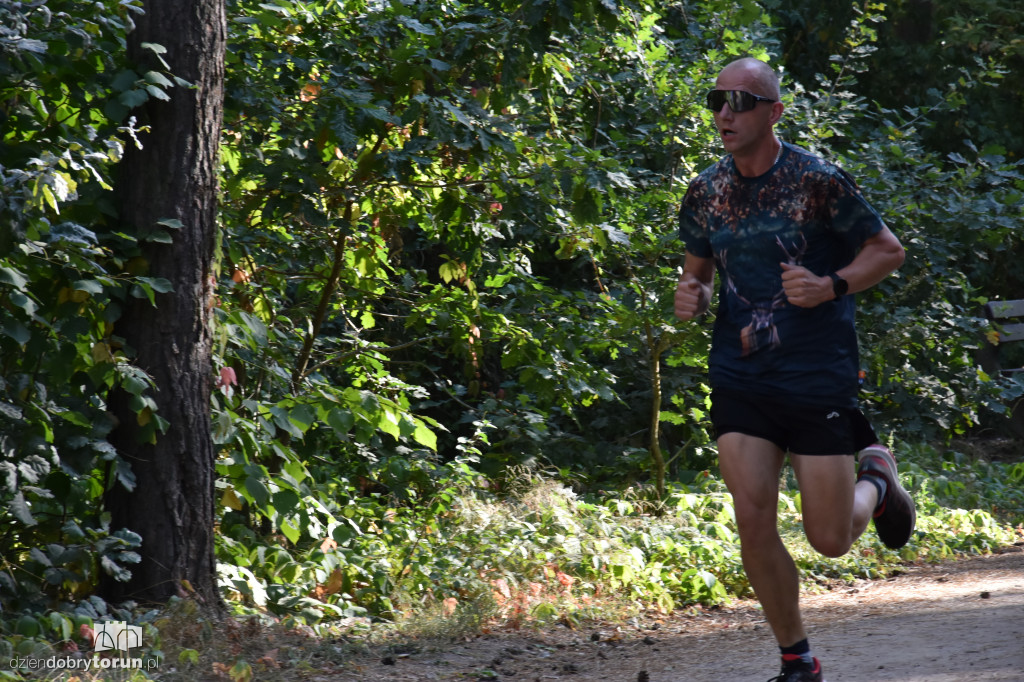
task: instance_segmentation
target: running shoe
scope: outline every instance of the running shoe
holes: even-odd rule
[[[907,544],[914,530],[916,522],[916,512],[913,500],[910,495],[902,486],[899,479],[896,460],[890,451],[882,445],[875,444],[861,451],[859,457],[858,480],[867,475],[880,477],[886,482],[887,490],[885,495],[874,515],[873,521],[879,537],[885,545],[891,549],[898,549]]]
[[[778,676],[772,678],[767,682],[825,682],[822,672],[822,667],[818,659],[814,658],[813,665],[805,662],[797,657],[795,661],[788,660],[784,656],[782,670]]]

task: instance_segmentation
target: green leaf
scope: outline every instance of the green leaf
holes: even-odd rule
[[[400,16],[396,19],[402,24],[416,32],[423,35],[435,35],[436,31],[431,27],[424,24],[408,16]]]
[[[660,420],[664,422],[676,425],[683,425],[687,424],[685,416],[677,412],[669,411],[660,411]]]
[[[0,327],[0,330],[7,336],[11,338],[19,344],[24,346],[31,338],[31,333],[29,329],[16,320],[6,319]]]
[[[103,283],[94,279],[87,280],[83,279],[71,283],[70,288],[77,291],[83,291],[93,295],[103,294],[104,288]]]
[[[130,394],[137,396],[142,395],[148,388],[150,384],[146,375],[140,370],[126,372],[121,379],[121,387]]]
[[[273,423],[279,428],[294,437],[300,438],[304,432],[290,419],[290,410],[284,407],[277,406],[273,406],[268,410],[272,416]]]
[[[145,90],[152,96],[162,101],[169,101],[170,97],[163,89],[157,86],[153,85],[146,85]]]
[[[119,72],[112,81],[111,86],[115,91],[126,91],[134,87],[137,80],[139,80],[138,74],[131,70],[126,69]]]
[[[292,525],[289,520],[285,520],[280,523],[279,527],[281,531],[292,544],[297,544],[301,537],[301,533],[299,529]]]
[[[11,285],[20,290],[24,290],[28,283],[27,277],[19,271],[13,268],[4,266],[0,266],[0,283]]]
[[[132,290],[132,294],[137,298],[148,298],[151,304],[155,304],[155,293],[167,293],[173,291],[173,286],[168,279],[162,278],[144,277],[140,276],[135,279],[136,285]]]
[[[118,458],[115,463],[115,473],[117,481],[129,492],[134,491],[136,484],[136,477],[129,461],[122,458]]]
[[[127,569],[121,566],[113,559],[109,556],[105,555],[100,558],[102,570],[119,582],[127,582],[131,577],[131,572]]]
[[[266,486],[260,478],[251,475],[246,478],[244,483],[245,489],[248,493],[251,500],[255,501],[261,507],[266,505],[270,499],[270,494]]]
[[[437,435],[423,423],[417,420],[413,436],[418,443],[436,451],[437,447]]]
[[[285,473],[287,474],[296,485],[302,482],[309,475],[302,463],[294,460],[289,460],[284,466]]]
[[[38,620],[31,615],[25,614],[18,618],[14,629],[16,633],[27,638],[35,638],[40,634],[41,630]]]
[[[79,541],[87,537],[79,524],[73,521],[69,520],[61,527],[61,531],[66,537],[66,539],[70,539],[75,541]],[[62,499],[66,499],[67,495],[66,493]]]
[[[295,491],[286,489],[277,492],[273,494],[273,505],[278,512],[282,514],[288,514],[294,512],[299,508],[300,500]]]
[[[18,490],[11,501],[9,508],[12,514],[23,524],[27,526],[35,526],[37,522],[32,515],[28,504],[25,499],[22,491]]]
[[[60,639],[67,641],[71,639],[73,626],[71,619],[61,613],[55,612],[51,612],[49,615],[50,626]]]
[[[81,413],[73,410],[68,410],[59,414],[60,418],[72,424],[85,428],[91,427],[92,420]]]
[[[21,37],[5,43],[12,46],[17,50],[39,54],[44,54],[47,50],[47,43],[34,39]]]
[[[36,302],[20,291],[10,294],[9,299],[12,304],[23,311],[30,317],[35,317],[38,310],[38,306]]]
[[[153,230],[144,237],[143,241],[154,243],[170,244],[174,243],[173,237],[169,234],[163,231],[157,230]]]
[[[39,548],[33,548],[28,552],[32,560],[44,567],[52,567],[53,563],[48,555]]]
[[[148,100],[149,95],[145,89],[133,89],[122,92],[117,99],[120,103],[131,109],[135,108],[142,105]]]
[[[316,411],[310,405],[304,404],[300,404],[291,408],[289,415],[290,421],[299,429],[301,433],[305,433],[313,424],[316,420]]]
[[[348,433],[352,428],[355,422],[354,418],[351,412],[346,409],[337,408],[332,410],[328,413],[327,420],[328,424],[334,429],[336,433],[343,435]]]
[[[173,87],[173,83],[160,73],[155,71],[149,71],[142,77],[146,82],[150,84],[162,87]]]

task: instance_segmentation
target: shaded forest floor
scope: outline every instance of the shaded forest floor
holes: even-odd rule
[[[264,627],[255,622],[228,620],[210,630],[189,616],[174,618],[170,631],[161,628],[166,656],[153,680],[191,680],[357,682],[446,682],[488,680],[512,682],[763,682],[778,673],[778,652],[756,600],[734,600],[724,607],[680,609],[668,616],[651,613],[638,617],[551,625],[541,628],[484,628],[432,627],[425,615],[417,637],[387,628],[355,626],[341,637],[317,637],[307,628]],[[1024,682],[1024,541],[991,554],[934,564],[909,564],[887,579],[816,585],[802,595],[803,610],[814,653],[822,660],[827,682],[964,682],[968,680]],[[1007,461],[1024,460],[1024,449],[1018,439],[959,444],[960,451],[976,457]],[[77,680],[116,679],[86,675]],[[118,674],[118,680],[140,679]],[[188,651],[199,655],[189,663]]]
[[[1024,546],[1014,546],[992,555],[927,566],[913,566],[886,580],[866,581],[803,597],[805,616],[815,652],[822,660],[828,682],[856,681],[949,682],[987,680],[1024,681]],[[777,673],[777,652],[770,632],[755,602],[739,601],[730,606],[620,624],[593,623],[574,631],[561,625],[531,632],[494,632],[455,642],[423,642],[368,650],[339,667],[313,672],[307,680],[414,682],[468,680],[595,682],[681,682],[764,681]]]
[[[811,643],[829,682],[959,682],[969,680],[1024,681],[1024,542],[989,556],[967,558],[935,565],[912,565],[885,580],[865,580],[803,595],[802,602]],[[495,631],[457,641],[419,641],[369,648],[337,668],[310,673],[309,680],[412,682],[474,680],[593,682],[721,682],[766,680],[778,673],[778,655],[774,640],[756,601],[739,600],[726,607],[683,610],[669,616],[633,619],[625,623],[590,623],[574,629],[561,625],[528,631]],[[958,444],[962,452],[995,460],[1016,461],[1024,457],[1020,440],[994,439]]]

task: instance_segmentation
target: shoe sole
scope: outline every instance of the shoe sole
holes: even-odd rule
[[[877,534],[884,544],[891,549],[900,549],[908,543],[916,525],[916,510],[911,496],[902,486],[899,481],[897,465],[894,457],[887,449],[879,447],[869,447],[861,452],[861,471],[867,470],[884,478],[887,486],[884,510],[881,515],[873,519]],[[871,458],[882,460],[884,466],[870,465]]]

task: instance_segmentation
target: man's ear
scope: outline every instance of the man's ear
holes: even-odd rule
[[[770,123],[774,125],[776,123],[780,120],[785,109],[784,103],[780,102],[773,102],[771,110]]]

